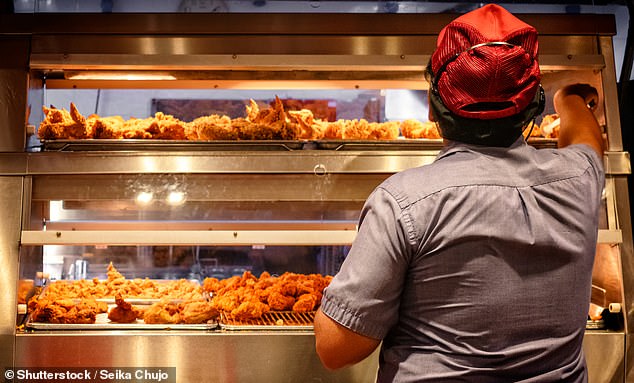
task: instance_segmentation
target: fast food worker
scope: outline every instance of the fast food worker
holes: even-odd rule
[[[589,105],[596,105],[597,91],[588,85],[572,84],[557,90],[553,102],[561,121],[558,148],[537,149],[527,144],[521,131],[542,108],[537,31],[501,7],[490,4],[456,18],[440,32],[430,63],[430,111],[446,143],[433,163],[394,174],[372,192],[362,210],[358,234],[344,263],[326,290],[315,320],[316,350],[325,368],[336,369],[361,361],[380,346],[377,382],[586,382],[587,372],[582,346],[590,299],[592,267],[596,248],[600,200],[605,178],[602,166],[603,142],[599,126]]]

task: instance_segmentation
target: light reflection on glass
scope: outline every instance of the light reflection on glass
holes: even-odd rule
[[[153,199],[153,193],[149,192],[141,192],[137,194],[136,201],[141,205],[146,205],[150,203]]]
[[[168,204],[173,205],[179,205],[185,202],[186,197],[184,192],[173,191],[168,194],[168,195],[166,200]]]

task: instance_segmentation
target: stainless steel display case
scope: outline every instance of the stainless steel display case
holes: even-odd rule
[[[354,211],[377,183],[394,172],[431,162],[440,146],[403,149],[369,144],[338,150],[214,150],[193,146],[160,149],[35,152],[25,152],[29,119],[40,120],[45,89],[118,88],[364,89],[425,89],[423,70],[434,48],[437,32],[456,15],[440,14],[40,14],[4,15],[0,15],[0,45],[5,53],[0,68],[0,198],[0,265],[5,275],[0,281],[0,337],[4,346],[0,352],[2,365],[23,367],[176,366],[178,381],[372,381],[376,368],[376,354],[359,364],[334,374],[323,369],[315,355],[312,332],[294,331],[199,332],[193,331],[50,331],[29,333],[16,330],[17,284],[27,259],[25,251],[51,245],[75,246],[92,245],[144,246],[159,245],[348,245],[354,237],[354,226],[349,219],[328,220],[307,218],[285,222],[259,221],[260,227],[227,220],[215,229],[203,220],[185,221],[144,222],[138,227],[106,220],[99,225],[60,226],[45,230],[46,200],[131,201],[126,188],[128,177],[150,177],[161,174],[183,176],[193,185],[214,184],[214,188],[192,188],[203,203],[244,202],[255,204],[273,201],[276,207],[320,205],[312,211],[335,212],[339,209]],[[631,165],[621,141],[612,40],[616,28],[612,15],[518,15],[540,31],[540,59],[547,95],[566,81],[584,81],[595,85],[601,92],[600,122],[606,127],[607,149],[604,159],[607,178],[594,277],[597,304],[619,303],[623,309],[615,328],[587,331],[584,342],[591,382],[621,382],[633,379],[634,351],[631,347],[633,294],[632,238],[627,180]],[[144,80],[124,80],[130,73],[143,76]]]

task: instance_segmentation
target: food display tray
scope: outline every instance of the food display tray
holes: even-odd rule
[[[315,312],[309,312],[303,313],[287,311],[272,311],[263,314],[261,318],[248,320],[236,320],[221,313],[219,324],[220,328],[224,330],[234,331],[249,330],[282,331],[300,330],[311,331],[314,329],[314,318]]]
[[[41,151],[48,151],[76,152],[93,151],[213,151],[284,151],[301,150],[306,143],[303,141],[271,140],[264,141],[248,140],[223,141],[225,140],[205,141],[172,140],[138,139],[97,139],[61,140],[45,140],[41,141]]]
[[[439,150],[442,146],[442,139],[411,139],[402,138],[393,140],[322,140],[314,141],[314,145],[316,149],[341,151],[347,151],[390,150],[398,151],[405,150]]]
[[[109,321],[107,313],[96,314],[96,319],[95,323],[85,324],[60,324],[33,322],[30,317],[24,326],[28,329],[35,330],[53,331],[58,330],[145,330],[206,330],[208,331],[220,329],[217,322],[201,324],[146,324],[141,320],[131,323],[118,323]]]
[[[187,151],[285,151],[308,150],[359,151],[396,151],[419,150],[439,150],[443,144],[443,139],[412,139],[401,138],[393,140],[267,140],[226,140],[204,141],[140,139],[103,139],[59,140],[43,140],[40,147],[42,151],[53,152],[128,151],[164,151],[168,152]],[[537,148],[557,148],[557,140],[546,138],[529,138],[528,143]]]

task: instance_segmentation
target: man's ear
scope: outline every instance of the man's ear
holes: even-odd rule
[[[428,96],[427,102],[428,106],[428,120],[431,122],[436,122],[436,121],[433,115],[430,101]]]

